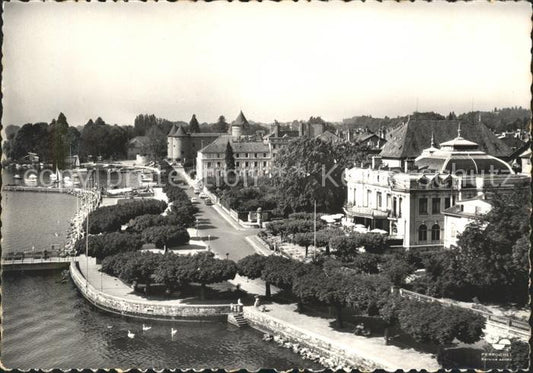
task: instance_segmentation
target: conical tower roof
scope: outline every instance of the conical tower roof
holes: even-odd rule
[[[167,136],[171,137],[172,135],[173,137],[178,129],[178,126],[174,123],[169,132]]]
[[[187,136],[187,134],[183,128],[181,124],[180,124],[177,130],[174,134],[174,137],[182,137]]]
[[[232,126],[244,126],[248,125],[248,122],[244,115],[242,111],[241,110],[237,118],[232,122]]]

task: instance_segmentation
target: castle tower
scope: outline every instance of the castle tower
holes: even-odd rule
[[[232,122],[231,127],[231,134],[233,138],[238,138],[242,136],[244,132],[245,127],[248,126],[248,122],[244,115],[242,111],[241,110],[237,118]]]
[[[173,150],[172,148],[173,158],[182,162],[189,157],[189,153],[190,153],[189,149],[190,147],[189,134],[187,134],[181,125],[180,125],[176,131],[173,136]]]
[[[174,148],[174,135],[178,128],[176,124],[174,124],[169,132],[167,136],[167,156],[170,160],[174,160],[175,159],[173,150]]]

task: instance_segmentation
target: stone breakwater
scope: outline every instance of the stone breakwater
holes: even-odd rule
[[[271,341],[300,354],[303,357],[315,361],[328,368],[335,370],[341,370],[350,371],[353,369],[358,369],[362,371],[372,371],[376,369],[385,369],[394,371],[395,367],[388,367],[364,357],[349,352],[339,346],[321,335],[315,334],[281,320],[271,317],[253,307],[244,307],[244,316],[251,326],[265,333],[264,340]]]
[[[227,315],[231,312],[231,304],[193,304],[167,305],[157,301],[135,301],[126,299],[108,294],[95,288],[90,282],[88,283],[78,267],[78,263],[75,262],[70,264],[70,274],[74,283],[81,293],[90,303],[99,308],[106,311],[126,316],[149,319],[168,320],[174,320],[187,319],[208,321],[215,319],[227,319]]]
[[[64,250],[67,254],[75,255],[74,248],[76,241],[80,239],[83,235],[84,230],[83,223],[91,211],[92,211],[98,207],[101,201],[101,196],[100,192],[96,190],[80,189],[65,189],[64,193],[68,193],[74,196],[78,199],[78,206],[77,211],[71,222],[71,225],[67,233],[67,241]]]

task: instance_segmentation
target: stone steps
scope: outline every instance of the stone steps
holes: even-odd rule
[[[233,313],[228,315],[228,322],[231,324],[236,326],[240,328],[241,327],[248,326],[248,324],[247,320],[243,317],[242,313]]]

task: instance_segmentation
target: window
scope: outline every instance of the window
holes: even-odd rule
[[[258,166],[258,162],[254,162],[254,167],[257,167]]]
[[[369,190],[367,190],[367,194],[366,205],[368,207],[372,207],[370,206],[371,204],[371,191]]]
[[[248,158],[249,154],[247,153],[245,153],[245,157]]]
[[[440,205],[441,199],[439,198],[433,198],[432,201],[432,214],[440,214]]]
[[[220,167],[220,162],[217,162],[217,167]]]
[[[419,201],[419,214],[427,214],[428,212],[428,202],[427,198],[420,198]]]
[[[451,199],[448,197],[447,196],[444,200],[444,208],[446,209],[450,207],[451,206],[450,202],[451,204]]]
[[[263,163],[263,167],[267,167],[267,163],[265,160]]]
[[[245,162],[245,167],[248,167],[249,166],[249,162]]]
[[[397,199],[398,198],[394,197],[392,199],[392,213],[393,217],[396,217],[397,215]]]
[[[375,207],[380,208],[381,208],[382,204],[382,193],[380,192],[376,192],[376,198],[377,206]]]
[[[258,157],[258,153],[255,153],[254,156],[256,159]]]
[[[391,195],[389,194],[387,194],[386,199],[386,207],[387,209],[391,209]]]
[[[236,162],[236,167],[239,167],[240,166],[240,162]]]
[[[431,240],[434,241],[439,241],[440,239],[440,226],[437,224],[436,224],[432,226],[431,231]]]
[[[424,242],[422,241],[427,241],[427,226],[424,224],[422,224],[419,228],[418,233],[418,237],[419,241]]]
[[[266,158],[267,157],[267,153],[263,153],[263,157]]]
[[[211,162],[207,162],[207,167],[210,168],[211,166]]]
[[[398,217],[401,217],[402,215],[402,198],[399,198],[398,207],[399,205],[398,210]]]

